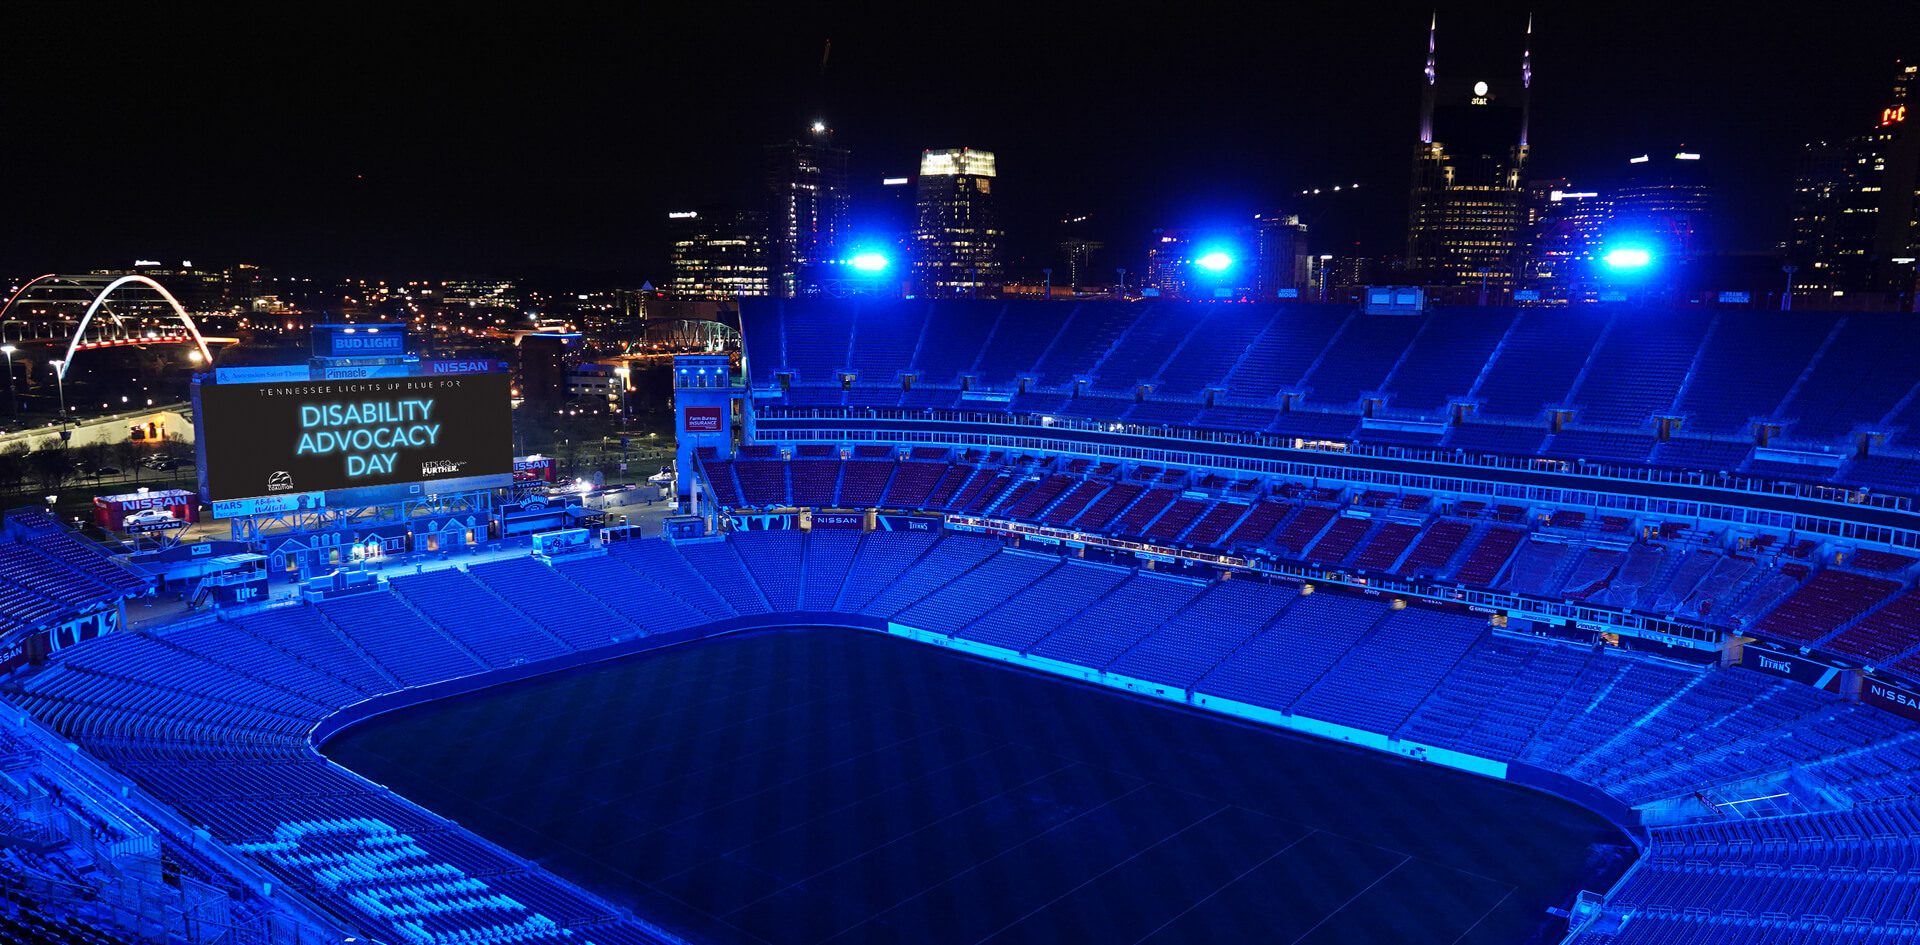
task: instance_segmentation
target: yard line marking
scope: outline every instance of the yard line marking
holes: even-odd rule
[[[1453,941],[1454,945],[1463,940],[1480,924],[1511,896],[1518,887],[1510,887],[1507,892],[1477,919],[1473,924],[1469,926]]]
[[[1335,909],[1327,914],[1318,922],[1295,939],[1291,945],[1297,945],[1318,928],[1354,902],[1363,896],[1397,870],[1412,861],[1413,857],[1407,856]]]
[[[980,799],[910,832],[883,842],[821,869],[747,903],[726,914],[730,916],[791,889],[800,886],[844,865],[848,864],[954,818],[981,805],[1072,767],[1069,763]]]
[[[1145,942],[1186,915],[1209,901],[1227,888],[1276,859],[1300,843],[1321,832],[1317,829],[1312,829],[1306,834],[1289,843],[1220,886],[1180,912],[1176,914],[1136,941],[1135,945]]]
[[[1228,805],[1223,805],[1110,866],[1067,891],[980,939],[976,944],[983,943],[1021,923],[1129,863],[1146,853],[1172,840],[1229,809]]]
[[[920,898],[933,889],[947,884],[959,877],[973,872],[983,866],[1022,848],[1055,831],[1074,823],[1095,812],[1101,810],[1150,786],[1150,782],[1143,782],[1130,789],[1026,838],[1009,848],[977,862],[937,883],[927,887],[899,902],[841,930],[823,941],[820,945],[837,940],[853,929],[869,923],[874,919],[893,911],[903,904]]]

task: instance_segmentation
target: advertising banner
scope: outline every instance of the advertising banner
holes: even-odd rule
[[[1920,720],[1920,694],[1870,677],[1863,679],[1860,694],[1862,702],[1911,719]]]
[[[684,431],[689,432],[719,432],[722,427],[722,407],[687,407],[684,411]]]
[[[1743,646],[1740,666],[1754,671],[1789,679],[1813,687],[1837,692],[1841,690],[1841,671],[1836,667],[1799,656],[1751,645]]]

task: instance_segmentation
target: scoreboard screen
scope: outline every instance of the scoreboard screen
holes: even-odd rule
[[[198,390],[196,426],[204,452],[203,472],[209,502],[297,495],[483,477],[510,483],[513,473],[511,390],[506,374],[483,374],[202,385]]]

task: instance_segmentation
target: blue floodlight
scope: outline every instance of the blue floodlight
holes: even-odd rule
[[[1230,255],[1221,251],[1213,251],[1200,256],[1195,260],[1195,264],[1204,269],[1216,272],[1224,270],[1231,266],[1234,261]]]
[[[1637,269],[1647,267],[1652,261],[1652,255],[1648,250],[1640,247],[1627,246],[1609,250],[1602,258],[1606,265],[1615,269]]]
[[[874,252],[868,252],[855,255],[849,261],[854,268],[864,271],[873,272],[884,270],[889,266],[890,262],[885,255]]]

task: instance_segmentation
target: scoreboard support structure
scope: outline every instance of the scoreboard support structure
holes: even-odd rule
[[[494,490],[467,491],[405,498],[394,502],[348,507],[329,507],[243,515],[230,519],[231,537],[236,540],[253,542],[265,540],[278,535],[332,532],[376,525],[402,525],[416,520],[449,515],[466,515],[490,516],[494,506]]]

